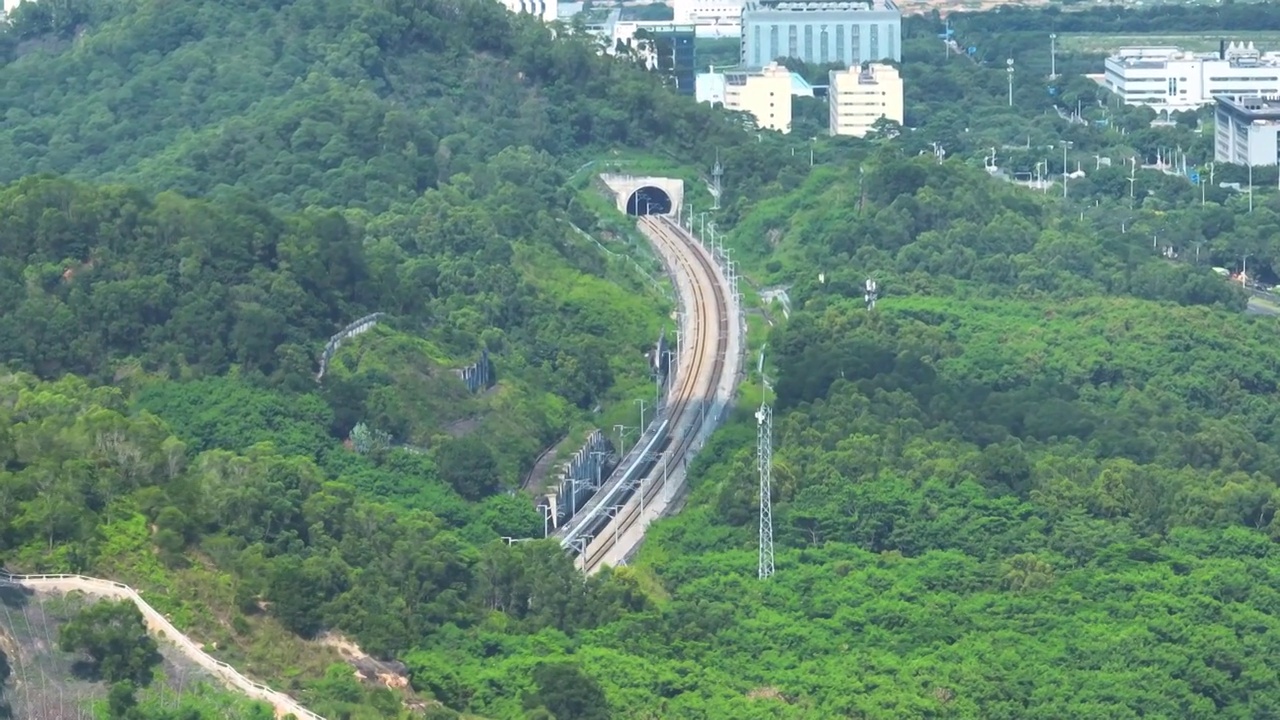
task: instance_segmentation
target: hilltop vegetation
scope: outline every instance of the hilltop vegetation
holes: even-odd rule
[[[1095,208],[1080,220],[1058,200],[988,178],[983,171],[956,162],[900,161],[889,151],[866,164],[816,171],[799,190],[762,203],[735,226],[728,240],[771,282],[793,283],[793,293],[800,299],[858,295],[869,271],[883,278],[889,295],[931,295],[1061,299],[1120,294],[1187,305],[1213,305],[1240,310],[1246,297],[1208,270],[1211,252],[1229,257],[1241,237],[1227,233],[1232,224],[1213,221],[1223,215],[1220,205],[1180,210],[1177,217],[1162,218],[1160,224],[1184,250],[1194,239],[1205,246],[1203,266],[1165,262],[1151,247],[1150,223],[1139,223],[1133,232],[1122,232],[1121,223],[1143,217],[1141,212]],[[1235,222],[1238,227],[1269,224],[1271,212]],[[1170,202],[1156,195],[1145,204],[1149,209],[1167,206]]]
[[[1271,320],[1243,317],[1244,295],[1206,269],[1239,252],[1274,253],[1272,208],[1235,218],[1225,190],[1193,208],[1181,179],[1145,181],[1131,200],[1106,172],[1071,187],[1079,207],[1014,187],[960,162],[913,157],[931,136],[973,124],[981,140],[1001,134],[967,117],[941,116],[917,135],[819,145],[840,160],[811,170],[803,139],[749,134],[624,62],[598,57],[587,38],[476,2],[58,0],[24,7],[0,38],[0,179],[0,383],[0,554],[13,570],[78,571],[128,582],[215,654],[333,718],[435,717],[560,718],[1266,717],[1280,702],[1280,687],[1259,659],[1277,654],[1277,383]],[[578,193],[584,164],[626,147],[705,166],[717,147],[733,152],[726,207],[716,219],[757,279],[790,285],[794,311],[767,339],[775,399],[777,576],[755,579],[754,425],[748,413],[716,436],[690,471],[694,489],[682,516],[657,524],[636,566],[582,578],[555,542],[504,543],[539,535],[543,518],[513,488],[543,446],[601,420],[647,378],[643,355],[671,308],[652,287],[596,247],[628,251],[614,219]],[[409,689],[359,683],[332,648],[344,638],[408,667]],[[345,344],[319,386],[313,361],[329,334],[372,310],[388,313],[379,327]],[[451,372],[484,352],[495,357],[500,383],[489,393],[469,395]],[[1202,264],[1168,262],[1150,248],[1151,234],[1205,247]],[[947,69],[963,96],[999,96],[990,72]],[[358,453],[341,445],[360,421],[392,438]],[[859,296],[868,273],[882,279],[881,307],[868,314]],[[137,718],[166,717],[142,695]]]
[[[520,716],[509,692],[535,657],[576,661],[599,686],[618,717],[1133,717],[1248,718],[1267,715],[1280,687],[1255,659],[1274,652],[1280,587],[1275,392],[1280,379],[1272,354],[1273,320],[1243,316],[1244,295],[1207,270],[1209,250],[1230,239],[1206,234],[1206,265],[1172,263],[1151,252],[1146,232],[1129,235],[1072,216],[1075,210],[964,167],[881,152],[854,159],[853,167],[817,170],[802,188],[751,208],[730,237],[747,263],[793,285],[793,315],[768,339],[776,400],[774,498],[779,571],[768,583],[756,580],[755,422],[746,417],[719,434],[690,472],[696,486],[683,514],[654,526],[633,572],[643,588],[660,588],[645,605],[587,632],[525,640],[475,627],[463,645],[453,636],[434,636],[408,657],[416,682],[450,705],[502,717]],[[1211,206],[1179,211],[1186,228],[1216,234]],[[886,292],[874,314],[863,309],[861,279],[879,274]],[[1170,202],[1150,194],[1143,217]]]
[[[74,718],[94,717],[93,712],[113,720],[194,720],[217,717],[227,720],[268,720],[274,716],[270,707],[223,689],[213,677],[166,642],[157,643],[147,635],[131,602],[96,601],[81,594],[34,593],[7,586],[0,591],[0,612],[7,622],[0,626],[0,717],[13,718],[43,717]],[[108,687],[106,679],[128,669],[138,670],[129,677]],[[64,650],[59,645],[64,636],[70,643]]]
[[[552,37],[552,30],[531,17],[509,14],[497,3],[408,2],[353,3],[342,0],[202,2],[66,0],[21,7],[14,13],[7,67],[0,78],[0,103],[11,108],[0,131],[0,181],[45,172],[126,183],[153,192],[168,190],[203,196],[222,186],[240,187],[280,208],[299,209],[307,206],[388,208],[396,202],[413,202],[424,191],[459,173],[474,175],[503,147],[522,146],[564,157],[597,148],[663,146],[687,151],[698,138],[731,135],[731,125],[705,107],[671,102],[656,79],[595,54],[589,37]]]
[[[681,151],[695,138],[736,138],[741,132],[712,112],[678,100],[654,77],[596,54],[593,46],[486,3],[234,2],[73,2],[26,4],[0,34],[0,102],[10,109],[0,121],[0,196],[0,385],[0,552],[10,569],[86,572],[132,583],[216,654],[331,717],[386,718],[430,695],[360,686],[328,647],[303,640],[338,630],[372,654],[393,658],[446,628],[476,626],[497,612],[528,633],[589,625],[643,600],[619,580],[578,578],[557,546],[508,548],[499,537],[537,537],[543,522],[528,499],[508,494],[546,445],[592,425],[649,380],[645,357],[670,307],[649,281],[598,250],[597,219],[566,182],[587,152],[627,144]],[[315,359],[329,334],[372,310],[387,313],[378,327],[344,345],[317,387]],[[453,373],[484,351],[495,360],[499,384],[487,393],[469,395]],[[390,436],[390,445],[357,454],[340,444],[360,421]],[[560,677],[548,670],[522,677],[519,691],[545,684],[552,708]]]

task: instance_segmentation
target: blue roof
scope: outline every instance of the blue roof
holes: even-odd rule
[[[791,75],[792,94],[812,94],[813,86],[800,75],[793,72]]]

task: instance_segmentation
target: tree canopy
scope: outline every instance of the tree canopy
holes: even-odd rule
[[[1171,141],[1202,157],[1212,147],[1187,119],[1155,128],[1144,110],[1111,109],[1075,70],[1054,92],[1029,82],[1009,109],[1001,69],[937,52],[936,17],[906,21],[907,125],[854,141],[811,139],[744,132],[732,117],[679,97],[628,58],[604,58],[581,27],[542,24],[487,2],[45,0],[20,6],[0,43],[0,389],[0,550],[13,570],[84,572],[133,584],[210,651],[330,717],[650,718],[1267,717],[1280,705],[1280,685],[1263,660],[1279,653],[1277,385],[1273,318],[1245,316],[1248,294],[1210,269],[1246,257],[1263,273],[1280,257],[1274,202],[1152,171],[1134,179],[1099,162],[1060,197],[1009,183],[1058,139],[1073,143],[1066,165],[1101,151],[1150,156]],[[655,267],[591,179],[601,169],[642,168],[682,175],[692,202],[706,202],[701,175],[718,150],[726,157],[724,207],[710,215],[750,283],[786,290],[785,312],[765,307],[749,322],[775,405],[776,576],[757,580],[755,426],[745,399],[765,385],[750,371],[742,405],[690,466],[685,512],[654,524],[633,566],[581,576],[518,485],[543,449],[629,414],[635,391],[652,392],[645,356],[672,309]],[[96,604],[64,629],[62,646],[91,657],[107,682],[106,711],[122,718],[212,717],[207,709],[158,707],[154,651],[132,606]],[[973,36],[1032,30],[1055,11],[1014,10],[960,23]],[[1100,8],[1053,27],[1107,30],[1163,18]],[[316,357],[346,323],[377,311],[379,325],[342,343],[318,383]],[[381,677],[403,668],[410,687],[358,681],[338,650],[355,645]],[[454,372],[486,355],[499,380],[472,394]],[[1010,176],[981,169],[980,154],[1001,145]],[[861,300],[867,276],[882,284],[876,310]],[[1238,26],[1250,11],[1224,6],[1215,16]],[[1102,127],[1063,117],[1074,101]],[[814,100],[798,127],[820,128]]]

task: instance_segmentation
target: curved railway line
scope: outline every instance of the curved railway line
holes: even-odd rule
[[[709,406],[714,403],[716,392],[727,363],[730,315],[724,287],[717,277],[717,270],[707,252],[700,246],[690,241],[675,221],[666,216],[642,216],[638,224],[653,240],[667,248],[663,255],[674,259],[679,268],[671,268],[675,275],[688,277],[692,308],[692,337],[683,338],[679,349],[681,357],[677,363],[678,383],[666,402],[668,410],[664,426],[666,437],[657,441],[653,450],[663,460],[649,459],[646,467],[640,468],[639,491],[628,494],[614,517],[603,515],[581,557],[582,569],[588,573],[594,572],[614,550],[619,540],[643,516],[643,510],[667,484],[643,480],[664,464],[664,473],[672,464],[682,461],[700,435]]]

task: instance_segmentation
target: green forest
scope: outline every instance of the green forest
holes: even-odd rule
[[[1280,403],[1275,321],[1264,303],[1210,268],[1268,273],[1280,258],[1280,198],[1194,187],[1181,177],[1098,166],[1061,195],[1014,186],[981,168],[987,145],[1026,141],[1028,165],[1051,136],[1072,141],[1071,157],[1206,145],[1192,118],[1154,129],[1142,109],[1116,109],[1107,127],[1069,126],[1054,108],[1099,99],[1074,68],[1055,97],[1029,84],[1018,107],[1005,109],[1003,69],[939,53],[937,17],[904,22],[909,126],[856,141],[745,131],[738,119],[682,97],[629,59],[604,57],[581,27],[549,27],[488,2],[303,0],[42,0],[22,5],[0,29],[0,508],[0,559],[8,572],[78,572],[129,584],[209,653],[329,718],[588,720],[608,718],[1280,718],[1280,682],[1266,661],[1280,652]],[[544,449],[634,418],[633,398],[652,391],[645,354],[676,310],[659,265],[591,177],[603,168],[685,176],[696,209],[710,204],[700,182],[718,156],[725,160],[724,207],[710,215],[753,288],[786,287],[790,306],[755,308],[751,325],[774,405],[776,576],[757,580],[756,410],[745,401],[691,464],[684,511],[653,525],[636,561],[586,578],[555,541],[512,542],[542,536],[542,517],[520,485]],[[97,689],[96,717],[159,720],[270,717],[270,710],[214,689],[177,693],[133,606],[102,602],[82,607],[49,639]],[[1280,9],[1098,11],[1074,14],[1059,30],[1193,30],[1280,18]],[[1037,31],[1053,12],[1021,10],[967,15],[959,31],[981,37]],[[0,642],[0,714],[26,711],[21,653]],[[330,336],[375,311],[379,324],[342,344],[318,382],[319,358]],[[489,356],[497,383],[472,394],[454,371]],[[404,686],[353,672],[352,648],[408,679]],[[874,311],[861,298],[867,276],[883,287]],[[741,396],[757,397],[764,377],[749,371]],[[798,104],[798,128],[818,116]]]

